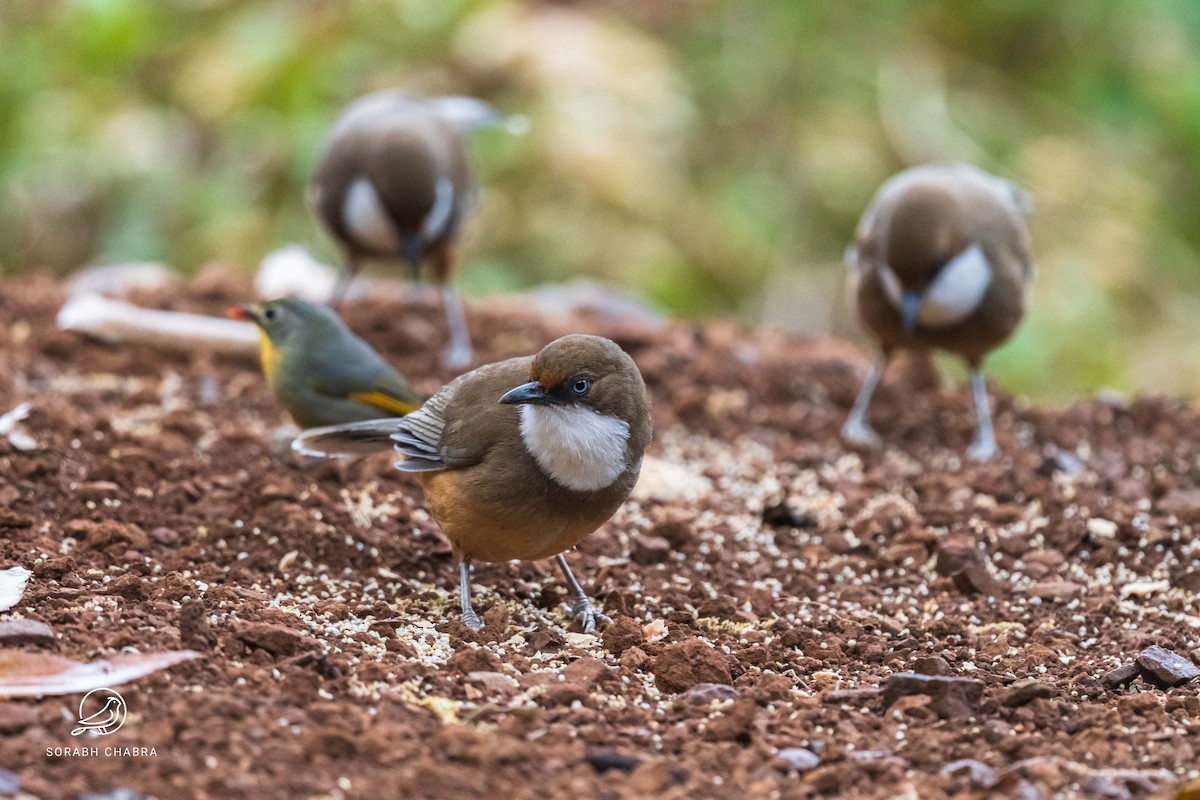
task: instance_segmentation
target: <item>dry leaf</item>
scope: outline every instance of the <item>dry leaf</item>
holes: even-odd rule
[[[0,612],[6,611],[16,605],[23,596],[31,571],[19,566],[0,571]]]
[[[169,651],[153,653],[119,654],[109,659],[86,663],[76,662],[59,656],[11,650],[0,650],[0,697],[59,695],[79,693],[98,688],[117,686],[178,663],[200,657],[199,653],[192,651]]]

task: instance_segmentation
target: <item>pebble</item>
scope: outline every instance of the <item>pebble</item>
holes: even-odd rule
[[[55,642],[55,635],[52,629],[43,622],[27,619],[13,619],[15,620],[0,621],[0,644],[8,646],[51,644]]]
[[[1174,652],[1158,646],[1152,646],[1140,652],[1135,661],[1144,676],[1163,686],[1170,687],[1182,685],[1200,676],[1200,670],[1187,659]]]
[[[986,554],[975,544],[974,540],[964,537],[956,537],[946,541],[939,547],[935,567],[940,575],[951,577],[959,590],[968,594],[977,593],[987,596],[999,596],[1003,590],[1002,586],[991,573],[989,569]]]
[[[940,772],[944,775],[956,776],[965,773],[972,787],[980,789],[990,789],[996,785],[998,778],[995,770],[986,764],[973,759],[960,759],[946,765]]]
[[[298,632],[278,624],[268,623],[250,623],[238,631],[238,637],[248,644],[263,649],[277,656],[286,656],[294,654],[299,647],[301,636]]]
[[[644,535],[635,538],[632,544],[631,551],[632,560],[639,565],[650,565],[665,562],[668,558],[672,550],[670,542],[662,536]]]
[[[1050,601],[1069,601],[1083,594],[1085,587],[1080,584],[1063,580],[1050,580],[1033,584],[1026,590],[1028,595]]]
[[[776,753],[776,762],[781,766],[789,771],[804,772],[815,768],[820,762],[819,756],[808,749],[802,748],[786,748]]]
[[[691,705],[706,705],[716,702],[732,701],[738,697],[739,691],[729,684],[709,683],[701,683],[694,686],[679,696],[679,701]]]
[[[593,767],[598,773],[602,773],[615,770],[627,774],[633,772],[641,763],[641,759],[635,756],[628,755],[605,749],[597,749],[589,752],[585,757],[585,761]]]
[[[924,675],[912,672],[892,674],[885,682],[883,690],[883,706],[886,711],[898,698],[909,695],[922,694],[929,696],[931,700],[929,707],[942,718],[966,717],[975,713],[982,698],[984,687],[983,681],[968,678]]]
[[[1140,672],[1139,668],[1137,664],[1131,663],[1111,670],[1105,673],[1100,680],[1102,686],[1106,689],[1111,691],[1120,687],[1125,687],[1131,684],[1138,676]]]
[[[1055,689],[1051,686],[1031,678],[1028,678],[1015,683],[1000,692],[999,699],[1002,705],[1009,707],[1020,707],[1040,698],[1049,698],[1055,696]]]

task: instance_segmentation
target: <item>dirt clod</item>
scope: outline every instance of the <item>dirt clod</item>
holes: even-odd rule
[[[654,661],[653,670],[657,684],[662,690],[670,692],[682,692],[700,683],[731,684],[732,678],[727,660],[709,644],[699,639],[692,638],[666,646]]]

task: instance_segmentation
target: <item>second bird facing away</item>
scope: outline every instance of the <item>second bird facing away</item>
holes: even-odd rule
[[[423,260],[431,260],[435,278],[441,287],[451,342],[443,358],[448,367],[464,367],[471,362],[472,350],[461,300],[452,285],[456,241],[464,220],[476,203],[476,190],[464,150],[463,133],[501,119],[487,104],[472,98],[429,98],[399,90],[386,90],[365,96],[349,104],[334,124],[312,184],[310,198],[317,217],[341,245],[347,265],[332,302],[336,305],[365,260],[406,260],[417,278]]]
[[[920,166],[902,171],[884,183],[859,221],[854,248],[848,254],[850,301],[862,323],[878,338],[882,352],[866,379],[842,430],[844,439],[877,447],[879,439],[867,421],[867,408],[890,357],[897,349],[944,350],[962,357],[970,368],[978,430],[967,455],[979,461],[991,458],[997,451],[982,366],[985,356],[1009,338],[1023,317],[1028,286],[1032,277],[1029,235],[1025,221],[1029,201],[1021,190],[1006,181],[966,164]]]
[[[424,400],[395,369],[388,365],[378,353],[352,332],[332,309],[290,297],[230,309],[230,317],[252,320],[259,328],[261,361],[264,373],[277,399],[300,427],[307,428],[404,415],[420,407]]]
[[[382,420],[308,431],[296,439],[293,448],[307,455],[335,455],[371,451],[394,446],[404,457],[395,467],[414,474],[424,487],[428,508],[449,541],[459,563],[462,619],[467,626],[478,631],[482,624],[470,601],[470,565],[474,561],[536,560],[555,556],[574,595],[573,611],[588,633],[605,617],[595,610],[573,575],[563,554],[605,523],[626,499],[636,482],[651,434],[650,401],[642,376],[633,360],[610,339],[572,334],[550,343],[535,356],[510,359],[475,369],[443,387],[421,409],[399,420]]]

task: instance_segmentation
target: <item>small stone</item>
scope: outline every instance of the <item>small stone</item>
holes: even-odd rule
[[[1200,568],[1182,573],[1173,578],[1171,582],[1174,587],[1192,593],[1200,592]]]
[[[969,564],[983,562],[986,558],[973,539],[966,537],[953,537],[942,543],[938,548],[935,568],[938,574],[945,577],[951,576],[960,572]]]
[[[486,692],[493,694],[501,694],[518,688],[519,684],[514,678],[501,672],[491,671],[474,671],[468,673],[467,677],[473,683],[479,686]]]
[[[166,546],[175,546],[179,541],[179,534],[174,530],[170,528],[160,526],[155,528],[150,532],[150,536],[153,541]]]
[[[1029,596],[1048,601],[1069,601],[1078,597],[1084,593],[1085,587],[1077,583],[1061,580],[1051,580],[1032,584],[1026,591]]]
[[[13,619],[15,620],[0,621],[0,644],[7,646],[54,644],[55,640],[54,631],[43,622],[27,619]]]
[[[654,762],[644,762],[638,765],[630,774],[626,781],[626,787],[637,796],[652,796],[660,794],[675,784],[682,781],[676,770],[661,761]]]
[[[892,674],[885,682],[883,692],[883,708],[887,709],[902,696],[921,694],[931,697],[930,707],[939,717],[946,718],[966,717],[975,713],[983,694],[984,682],[969,678],[922,675],[912,672]]]
[[[1034,471],[1043,476],[1049,477],[1056,473],[1061,473],[1068,476],[1077,476],[1083,473],[1086,468],[1084,464],[1074,453],[1054,447],[1053,452],[1048,454]]]
[[[589,764],[599,773],[603,773],[614,770],[627,774],[633,772],[641,763],[641,759],[635,756],[628,755],[605,749],[597,749],[589,752],[585,757],[585,761]]]
[[[1102,686],[1107,690],[1111,691],[1119,687],[1123,688],[1129,685],[1137,678],[1140,673],[1138,664],[1132,663],[1111,670],[1104,674],[1100,680]]]
[[[914,661],[912,671],[922,675],[939,676],[949,676],[953,674],[953,670],[945,659],[939,656],[919,657]]]
[[[1054,687],[1030,678],[1016,682],[999,693],[999,699],[1002,705],[1009,707],[1021,707],[1031,702],[1035,699],[1053,697],[1055,693]]]
[[[777,752],[775,759],[777,764],[788,771],[799,772],[804,772],[815,768],[820,762],[819,756],[806,748],[786,748]]]
[[[37,707],[27,703],[9,702],[0,702],[0,735],[7,736],[13,736],[21,733],[39,722],[39,711]],[[3,785],[4,770],[0,768],[0,796],[5,795],[2,789]]]
[[[668,645],[654,661],[652,668],[660,691],[680,692],[702,683],[732,684],[732,677],[727,659],[709,644],[697,638],[690,638]]]
[[[282,625],[271,623],[250,623],[238,631],[238,637],[247,644],[267,651],[276,656],[291,656],[298,650],[301,639],[300,633]]]
[[[0,796],[14,796],[18,794],[20,790],[20,785],[18,777],[15,773],[5,769],[0,769]]]
[[[954,776],[965,774],[972,787],[980,789],[991,789],[997,782],[997,774],[990,766],[974,759],[961,759],[946,765],[942,770],[940,774]]]
[[[800,514],[794,511],[784,502],[763,508],[762,517],[763,522],[770,527],[781,528],[816,529],[819,525],[818,521],[808,515]]]
[[[650,565],[664,562],[668,559],[672,550],[670,542],[662,536],[644,535],[635,538],[632,544],[631,553],[632,560],[639,565]]]
[[[477,672],[498,672],[502,665],[500,658],[490,649],[477,646],[467,646],[451,655],[446,662],[446,667],[467,675]]]
[[[635,646],[628,649],[620,657],[619,662],[622,667],[632,670],[638,670],[648,662],[649,656],[639,647]]]
[[[1135,660],[1143,676],[1164,687],[1179,686],[1200,676],[1200,670],[1187,659],[1174,652],[1158,646],[1151,646],[1140,653]]]
[[[986,555],[976,544],[973,539],[965,537],[953,537],[939,546],[935,568],[940,575],[951,577],[959,591],[970,594],[977,593],[987,596],[999,596],[1004,588],[991,574]]]
[[[1091,798],[1102,798],[1106,800],[1132,800],[1133,795],[1126,786],[1120,785],[1102,774],[1092,774],[1082,781],[1080,788],[1084,796]]]
[[[600,636],[603,647],[613,655],[619,657],[630,648],[639,646],[645,642],[645,636],[641,625],[631,617],[625,616],[616,616],[612,623],[605,627]]]
[[[1183,520],[1188,521],[1195,519],[1200,513],[1200,488],[1191,488],[1187,489],[1175,489],[1168,492],[1155,503],[1158,512],[1162,514],[1173,515]]]
[[[706,683],[700,683],[689,689],[678,698],[679,702],[692,705],[708,705],[715,702],[722,702],[734,700],[738,697],[739,693],[737,689],[728,684]]]
[[[108,586],[109,593],[120,596],[130,601],[137,602],[145,599],[148,595],[147,586],[140,576],[130,573],[126,573],[113,580]]]
[[[80,498],[84,500],[97,501],[117,496],[120,491],[120,487],[115,483],[107,481],[92,481],[78,484],[75,488],[75,494]]]

